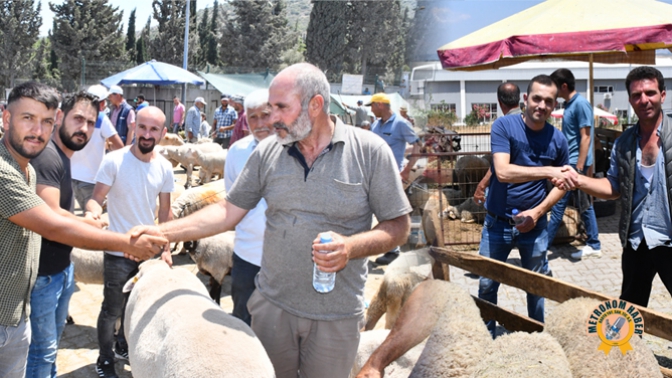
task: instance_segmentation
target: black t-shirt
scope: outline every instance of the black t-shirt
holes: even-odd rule
[[[60,190],[60,207],[71,212],[74,212],[74,203],[71,179],[71,173],[70,160],[51,139],[43,152],[37,157],[30,161],[36,172],[36,183],[39,185],[45,185],[54,187]],[[51,241],[43,237],[41,247],[38,275],[43,276],[60,273],[69,266],[72,247],[53,241]]]

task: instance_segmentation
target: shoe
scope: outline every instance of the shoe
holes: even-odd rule
[[[582,250],[576,252],[571,254],[571,257],[574,259],[580,260],[584,258],[596,257],[600,258],[602,254],[601,250],[596,250],[591,247],[586,245]]]
[[[378,265],[388,265],[392,262],[399,256],[399,252],[387,252],[382,256],[376,259],[375,262]]]
[[[115,370],[113,361],[106,360],[102,361],[100,356],[96,364],[96,371],[99,377],[104,378],[119,378]]]
[[[116,342],[113,349],[116,358],[122,360],[129,361],[128,349],[127,347],[123,347],[118,343],[120,342]]]

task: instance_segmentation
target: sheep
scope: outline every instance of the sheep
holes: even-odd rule
[[[176,134],[167,133],[160,141],[158,144],[160,146],[180,146],[185,144],[183,139],[181,138]]]
[[[177,198],[172,202],[171,207],[174,218],[180,218],[193,213],[208,205],[216,203],[224,199],[226,195],[226,191],[224,185],[224,180],[216,180],[201,186],[192,188],[186,190]]]
[[[354,364],[349,377],[355,378],[356,376],[375,349],[379,347],[389,333],[389,330],[373,330],[360,333],[360,340]],[[425,345],[425,340],[414,347],[385,368],[385,377],[390,378],[407,378],[410,374],[411,370],[415,364]]]
[[[188,251],[191,258],[197,265],[199,272],[210,277],[209,281],[210,289],[209,296],[219,304],[220,300],[222,283],[226,275],[230,272],[233,262],[233,253],[235,232],[230,231],[192,242],[185,247]]]
[[[427,248],[408,252],[402,254],[389,265],[385,272],[382,282],[372,300],[366,314],[366,321],[365,330],[372,330],[382,315],[386,313],[386,321],[385,328],[391,329],[398,316],[402,306],[403,306],[413,290],[420,282],[432,277],[432,267],[434,260],[429,254],[429,250]]]
[[[188,144],[183,146],[164,146],[158,150],[161,155],[170,161],[175,168],[179,163],[186,168],[186,179],[185,188],[189,188],[191,185],[191,177],[195,161],[191,158],[186,155],[187,149],[189,148]]]
[[[74,266],[74,277],[77,282],[88,284],[104,284],[104,278],[103,273],[104,269],[103,265],[104,255],[101,251],[94,251],[77,248],[73,248],[70,258]]]
[[[457,206],[449,206],[444,209],[442,216],[444,218],[448,217],[452,219],[460,218],[462,223],[475,223],[473,222],[483,223],[485,216],[485,210],[483,206],[474,202],[473,197],[472,197]]]
[[[129,360],[135,378],[230,377],[275,377],[273,366],[261,343],[252,330],[242,321],[228,314],[210,299],[201,282],[188,270],[178,267],[172,269],[161,260],[153,260],[141,264],[137,275],[129,280],[124,287],[125,292],[130,292],[125,313],[125,333],[129,346]]]
[[[213,142],[213,139],[208,137],[202,137],[197,140],[196,144],[200,144],[211,143]]]
[[[477,186],[490,168],[490,165],[486,159],[472,155],[467,155],[458,159],[455,165],[454,176],[455,182],[458,184],[462,194],[462,199],[467,199],[473,196]]]
[[[215,153],[204,153],[200,151],[196,151],[196,162],[202,168],[199,172],[199,178],[201,183],[208,183],[215,174],[219,175],[220,180],[224,175],[224,170],[227,154],[227,150],[223,150]]]
[[[471,378],[494,378],[505,377],[528,378],[544,377],[565,378],[572,378],[569,363],[561,346],[553,337],[546,333],[537,333],[515,332],[497,338],[474,369]]]
[[[564,350],[569,362],[573,376],[578,377],[614,377],[618,376],[627,377],[662,377],[656,358],[646,344],[640,337],[634,336],[629,341],[633,349],[623,356],[618,349],[612,351],[607,355],[598,348],[600,341],[596,335],[588,335],[586,325],[592,311],[599,305],[600,300],[585,298],[574,298],[563,303],[556,307],[546,319],[544,331],[552,336],[557,340]]]

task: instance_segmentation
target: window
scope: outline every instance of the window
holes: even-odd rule
[[[597,93],[613,93],[613,86],[594,86],[594,92]]]
[[[627,115],[628,111],[624,109],[616,109],[614,113],[619,118],[627,118],[628,114]]]
[[[497,103],[472,103],[472,110],[478,118],[478,122],[489,122],[494,121],[497,117]]]
[[[431,110],[438,111],[446,113],[456,113],[456,104],[452,103],[448,103],[442,102],[443,103],[436,104],[432,104],[431,106]]]

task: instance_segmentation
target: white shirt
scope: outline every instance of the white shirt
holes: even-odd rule
[[[89,141],[83,149],[75,152],[71,158],[71,167],[72,179],[95,184],[95,176],[105,154],[105,140],[118,133],[110,119],[105,115],[99,127],[95,128]]]
[[[267,208],[266,201],[262,198],[254,209],[250,210],[235,228],[234,251],[239,257],[248,262],[257,266],[261,266],[263,243],[266,221],[265,213]],[[251,154],[258,143],[252,134],[239,140],[229,148],[224,171],[225,185],[227,192],[231,189],[235,181],[241,172]]]

